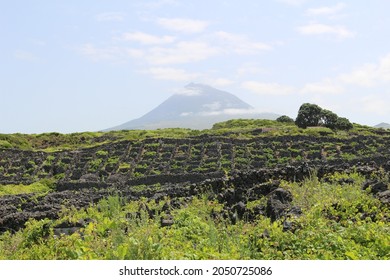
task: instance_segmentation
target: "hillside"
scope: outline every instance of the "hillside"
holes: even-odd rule
[[[388,188],[390,167],[390,132],[357,125],[351,131],[333,131],[327,128],[298,129],[294,124],[267,120],[235,120],[218,124],[207,130],[172,129],[149,131],[129,131],[98,133],[23,135],[0,135],[0,218],[0,259],[287,259],[389,259],[390,192]]]

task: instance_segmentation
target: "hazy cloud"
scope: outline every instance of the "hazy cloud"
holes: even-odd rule
[[[121,38],[122,39],[128,41],[135,41],[142,44],[149,45],[167,44],[175,41],[175,37],[171,36],[157,36],[149,34],[142,32],[133,32],[131,33],[124,33]]]
[[[142,3],[142,6],[149,9],[154,9],[161,8],[161,7],[169,5],[169,6],[176,5],[180,2],[177,0],[156,0],[158,1],[154,1],[146,2],[146,1]]]
[[[346,4],[340,2],[333,6],[326,6],[315,8],[311,8],[306,10],[306,15],[311,16],[327,16],[334,15],[338,13],[343,10],[346,6]]]
[[[279,95],[288,95],[292,93],[294,93],[294,88],[290,86],[281,85],[277,83],[265,83],[254,81],[247,81],[242,83],[242,87],[257,94],[262,95],[274,95],[272,96]]]
[[[119,22],[124,20],[125,18],[125,14],[120,12],[107,12],[105,13],[101,13],[96,15],[95,18],[98,21],[104,22],[105,21],[110,21]]]
[[[117,48],[112,48],[114,47],[104,49],[95,47],[94,45],[90,44],[84,44],[79,50],[81,53],[89,58],[94,61],[111,60],[112,60],[117,57],[118,53],[118,52]]]
[[[97,47],[92,44],[83,44],[78,50],[81,54],[96,62],[100,61],[121,62],[131,58],[139,58],[143,57],[144,53],[141,49],[126,48],[113,46],[102,48]]]
[[[24,61],[32,62],[36,62],[40,60],[38,56],[37,56],[31,52],[22,50],[16,50],[13,54],[16,59]]]
[[[278,2],[284,3],[289,5],[296,6],[302,5],[304,3],[308,1],[306,0],[275,0]]]
[[[379,95],[369,95],[359,99],[359,101],[361,110],[364,112],[377,115],[384,116],[390,113],[390,108],[388,105],[390,101],[390,100],[386,100],[385,101],[386,97]]]
[[[215,111],[221,108],[222,104],[219,102],[212,102],[214,103],[204,104],[201,106],[209,110]]]
[[[339,80],[345,83],[360,86],[368,87],[372,87],[381,84],[379,83],[390,82],[390,54],[389,54],[379,60],[379,63],[375,64],[368,64],[361,66],[349,73],[343,74],[339,76]]]
[[[188,116],[194,115],[193,114],[193,112],[184,112],[179,115],[181,116],[185,116],[183,117]]]
[[[204,60],[219,53],[219,50],[215,47],[211,46],[205,42],[197,41],[183,41],[176,44],[172,47],[167,48],[157,47],[149,49],[149,53],[147,59],[149,63],[162,65],[163,64],[179,64],[199,61]]]
[[[185,88],[181,88],[173,90],[174,94],[188,96],[198,96],[202,94],[202,91],[200,89],[191,87],[187,87]]]
[[[208,111],[200,112],[199,115],[203,116],[207,116],[226,115],[238,115],[255,114],[262,113],[262,111],[255,109],[251,109],[233,108],[227,108],[227,109],[211,111]]]
[[[240,55],[255,54],[259,52],[264,51],[272,50],[272,46],[268,44],[261,42],[257,42],[249,40],[246,36],[240,34],[236,34],[223,31],[220,31],[215,33],[216,36],[220,41],[221,46],[226,50],[230,52],[233,52]]]
[[[298,32],[304,35],[333,35],[343,39],[346,38],[350,38],[355,36],[355,33],[349,30],[344,26],[337,26],[324,24],[316,23],[311,23],[306,25],[298,27]]]
[[[260,67],[253,63],[246,63],[242,65],[237,69],[237,74],[240,76],[256,75],[262,73],[266,72],[266,70]]]
[[[180,32],[185,33],[199,33],[204,31],[209,24],[209,22],[207,21],[198,20],[182,18],[158,18],[157,23],[161,26],[166,29]]]
[[[223,87],[231,85],[235,83],[235,81],[225,78],[218,78],[214,79],[211,79],[207,82],[211,85],[217,87]]]
[[[325,81],[314,83],[308,83],[305,85],[301,91],[301,93],[306,94],[340,94],[344,92],[344,88],[339,84],[335,81],[330,79],[323,80]]]
[[[173,68],[169,67],[153,67],[144,72],[151,74],[155,79],[161,80],[180,81],[190,81],[197,78],[199,75],[195,73],[189,73],[186,71],[182,69]]]

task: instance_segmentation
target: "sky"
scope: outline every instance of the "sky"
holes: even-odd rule
[[[62,0],[9,1],[0,0],[0,133],[24,133],[96,131],[115,126],[144,115],[191,82],[207,84],[234,94],[261,112],[273,112],[295,118],[300,105],[307,102],[316,104],[356,123],[371,125],[390,121],[390,1],[384,0],[325,1],[303,0],[195,0]]]

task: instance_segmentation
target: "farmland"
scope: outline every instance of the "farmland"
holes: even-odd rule
[[[0,135],[0,259],[386,259],[390,259],[389,212],[390,131],[356,125],[350,131],[337,131],[322,127],[299,129],[295,125],[263,120],[236,120],[215,125],[213,129],[200,131],[183,129],[86,133],[66,135],[56,133],[36,135]]]

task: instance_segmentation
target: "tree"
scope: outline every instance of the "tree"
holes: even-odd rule
[[[320,122],[319,124],[323,126],[327,127],[331,129],[335,129],[337,121],[339,118],[336,114],[329,110],[323,109],[321,112],[321,117]]]
[[[293,123],[294,121],[293,119],[285,115],[281,116],[276,119],[277,122],[288,123]]]
[[[321,118],[321,116],[322,108],[315,104],[305,103],[300,106],[297,117],[295,121],[295,123],[298,127],[302,128],[306,128],[309,126],[318,126],[320,122]]]
[[[353,128],[353,126],[347,118],[340,117],[336,114],[329,110],[323,109],[315,104],[305,103],[300,106],[295,123],[298,127],[302,128],[306,128],[309,126],[324,126],[334,130],[334,129],[341,130],[349,130]]]
[[[342,117],[339,117],[336,122],[335,124],[335,128],[341,130],[349,130],[353,128],[353,126],[351,122],[346,118]]]

